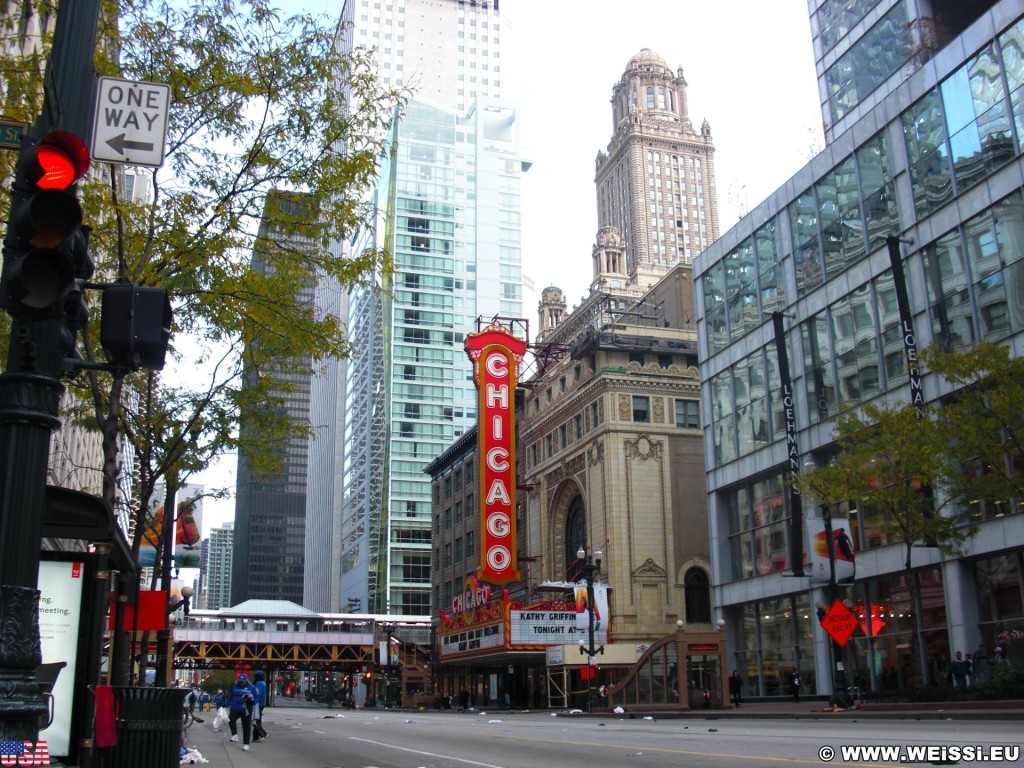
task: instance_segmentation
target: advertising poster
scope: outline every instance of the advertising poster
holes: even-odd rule
[[[830,584],[831,569],[825,521],[820,517],[811,517],[806,520],[806,527],[810,543],[811,582],[815,584]],[[832,550],[835,570],[835,579],[837,584],[852,583],[856,576],[855,557],[848,522],[844,520],[833,519],[831,523],[833,542]]]
[[[50,755],[65,756],[69,754],[73,693],[78,651],[78,639],[85,568],[83,562],[65,562],[41,561],[38,582],[40,592],[39,625],[43,666],[38,673],[40,683],[56,674],[56,681],[52,689],[53,698],[50,711],[54,714],[52,724],[40,733],[40,738],[47,740]]]
[[[518,610],[510,610],[511,645],[533,645],[576,644],[581,640],[589,642],[589,618],[586,587],[578,586],[574,592],[574,601],[569,603],[543,602]],[[609,615],[607,585],[598,583],[594,588],[595,599],[594,614],[594,628],[595,644],[605,644],[609,642],[607,620]]]

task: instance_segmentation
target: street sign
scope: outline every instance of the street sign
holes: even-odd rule
[[[170,87],[165,84],[128,80],[110,77],[100,77],[98,85],[91,152],[94,160],[105,162],[156,167],[163,165],[170,98]]]
[[[859,620],[855,614],[840,601],[836,599],[821,621],[822,627],[840,647],[844,647],[852,636],[859,625]]]
[[[0,118],[0,148],[7,149],[20,149],[22,136],[28,128],[28,124],[24,122],[12,120],[7,118]]]

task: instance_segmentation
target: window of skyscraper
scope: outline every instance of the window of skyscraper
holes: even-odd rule
[[[650,399],[645,396],[632,396],[632,420],[635,422],[648,423],[650,420]]]
[[[829,104],[833,123],[838,122],[910,59],[913,49],[913,45],[904,3],[898,3],[875,25],[828,69],[825,76],[829,97]]]

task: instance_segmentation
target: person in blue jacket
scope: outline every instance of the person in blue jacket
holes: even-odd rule
[[[241,673],[232,688],[227,704],[229,711],[229,728],[232,735],[229,740],[233,742],[238,742],[237,721],[242,719],[242,730],[243,750],[248,751],[251,737],[251,720],[252,707],[255,702],[256,690],[251,686],[247,674]]]
[[[263,670],[259,670],[254,673],[254,681],[252,685],[256,691],[252,715],[253,737],[253,741],[256,742],[266,738],[267,734],[262,725],[263,712],[266,705],[267,697],[267,687]]]

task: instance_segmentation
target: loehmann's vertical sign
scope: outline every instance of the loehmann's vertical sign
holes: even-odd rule
[[[478,581],[499,585],[517,582],[520,577],[517,565],[515,437],[515,395],[519,366],[528,344],[496,321],[479,332],[467,335],[465,350],[473,362],[475,383],[478,389],[478,445],[480,486],[483,497],[480,503],[480,542],[481,562],[477,572]]]

